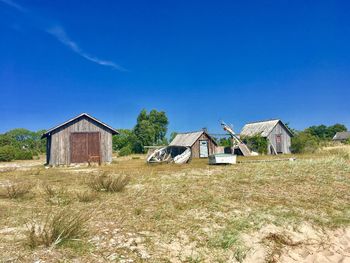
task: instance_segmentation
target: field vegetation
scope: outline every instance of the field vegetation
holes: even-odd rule
[[[236,166],[208,166],[206,160],[194,160],[189,164],[179,166],[171,164],[161,165],[146,165],[144,156],[116,158],[113,164],[97,167],[64,167],[47,169],[42,166],[19,169],[3,170],[0,174],[0,261],[23,262],[43,261],[48,262],[66,261],[97,262],[113,261],[124,262],[278,262],[286,256],[286,251],[308,247],[311,239],[294,238],[290,233],[302,233],[306,228],[323,237],[320,241],[324,246],[329,232],[350,228],[350,148],[342,146],[322,149],[312,154],[294,155],[284,157],[297,157],[295,161],[271,161],[279,156],[240,157]]]

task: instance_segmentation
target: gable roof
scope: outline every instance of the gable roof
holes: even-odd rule
[[[344,132],[337,132],[333,138],[333,140],[346,140],[350,138],[350,132],[348,131]]]
[[[178,133],[169,145],[172,146],[180,146],[191,147],[200,137],[204,132],[217,146],[217,144],[216,142],[209,134],[202,130],[202,131],[193,132],[185,133]]]
[[[277,119],[274,120],[271,120],[255,122],[249,123],[244,126],[240,134],[242,136],[249,136],[260,135],[263,137],[267,137],[272,131],[279,122],[288,132],[291,136],[293,136],[292,132],[285,125],[281,120]]]
[[[83,113],[65,122],[50,129],[42,135],[42,138],[46,137],[51,134],[51,133],[57,129],[61,128],[61,127],[70,123],[82,117],[85,117],[94,121],[98,123],[106,128],[111,131],[112,134],[119,134],[119,132],[115,130],[115,129],[99,120],[86,113]]]

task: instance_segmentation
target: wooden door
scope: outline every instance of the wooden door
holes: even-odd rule
[[[202,158],[207,158],[208,156],[208,141],[206,140],[200,140],[199,143],[200,147],[199,152],[199,157]]]
[[[70,138],[70,152],[71,157],[70,162],[73,163],[81,163],[90,162],[91,160],[100,162],[100,132],[74,132],[76,133],[71,133]]]
[[[282,153],[282,135],[278,134],[280,135],[276,135],[276,149],[277,153]]]

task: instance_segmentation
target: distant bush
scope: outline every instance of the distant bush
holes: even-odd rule
[[[259,135],[254,135],[256,136],[251,136],[243,137],[242,139],[248,147],[250,149],[261,154],[266,154],[267,152],[268,146],[268,142],[266,138]]]
[[[15,158],[16,149],[13,146],[7,145],[0,147],[0,161],[6,161],[6,162],[14,160]]]
[[[15,153],[15,159],[18,160],[29,160],[33,159],[33,155],[32,152],[24,150],[19,150],[17,149]]]
[[[118,151],[119,155],[120,156],[126,156],[132,154],[132,150],[130,146],[128,145],[120,149],[119,153]]]
[[[130,177],[125,175],[110,175],[105,174],[101,175],[95,176],[87,182],[88,186],[94,190],[96,191],[115,192],[119,192],[123,190],[125,186],[129,183],[130,179]]]
[[[301,132],[292,137],[291,142],[291,152],[294,153],[312,153],[316,151],[319,147],[319,141],[317,137],[313,135],[308,132]]]

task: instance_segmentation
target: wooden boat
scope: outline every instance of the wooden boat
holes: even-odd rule
[[[157,149],[146,158],[147,163],[168,163],[173,162],[177,164],[181,164],[186,163],[190,160],[191,155],[191,151],[190,148],[181,146],[166,146],[168,147],[163,147],[159,149]]]

